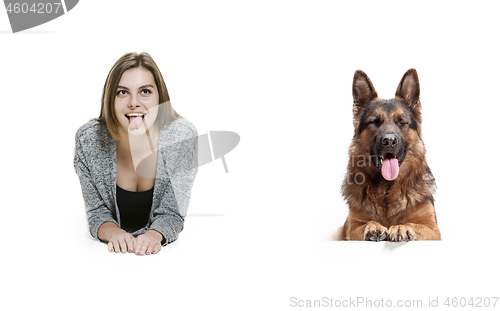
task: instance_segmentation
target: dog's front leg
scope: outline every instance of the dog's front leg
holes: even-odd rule
[[[389,227],[388,241],[395,242],[418,240],[440,240],[441,238],[440,231],[437,224],[434,206],[430,200],[429,201],[418,205],[409,210],[406,216],[398,222],[402,224]]]
[[[388,239],[386,240],[393,242],[409,241],[416,240],[441,240],[440,232],[437,225],[431,224],[423,224],[407,223],[403,225],[390,226],[389,230]]]
[[[388,229],[377,222],[373,221],[370,221],[366,224],[363,237],[365,241],[383,241],[387,239],[388,235]]]
[[[343,227],[348,232],[345,232],[346,240],[353,240],[376,241],[383,241],[387,239],[388,235],[388,229],[379,223],[375,221],[362,222],[357,220],[349,219],[346,223],[348,226],[348,228]]]

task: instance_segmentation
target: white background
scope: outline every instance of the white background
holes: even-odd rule
[[[500,297],[498,260],[499,184],[498,151],[499,79],[498,8],[492,1],[479,4],[444,3],[352,2],[348,5],[329,1],[119,1],[83,1],[62,17],[22,33],[12,34],[6,13],[0,11],[0,89],[2,109],[1,190],[2,253],[0,301],[11,310],[88,310],[153,308],[160,310],[292,310],[291,297],[303,300],[329,298],[338,300],[360,297],[376,300],[423,300],[423,307],[438,296],[441,307],[446,297]],[[105,245],[89,238],[80,186],[72,164],[75,132],[82,124],[99,115],[101,90],[112,64],[126,52],[150,52],[163,73],[175,110],[195,124],[200,134],[213,130],[235,131],[242,137],[239,145],[225,157],[230,173],[226,174],[220,159],[199,168],[185,225],[179,239],[156,255],[144,257],[107,253]],[[347,164],[347,152],[353,132],[351,86],[355,69],[366,71],[381,98],[392,98],[402,75],[410,68],[417,68],[420,81],[427,159],[437,181],[436,209],[443,240],[439,242],[381,243],[328,241],[330,236],[346,220],[347,207],[340,195],[340,186]]]

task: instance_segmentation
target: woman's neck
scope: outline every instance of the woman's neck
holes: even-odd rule
[[[158,126],[154,125],[147,131],[143,134],[131,135],[130,136],[128,132],[122,131],[120,136],[121,140],[117,142],[117,150],[119,158],[125,159],[129,161],[132,160],[135,167],[145,158],[153,153],[158,150],[159,132]]]

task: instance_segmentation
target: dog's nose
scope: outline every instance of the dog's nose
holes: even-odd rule
[[[398,141],[397,137],[393,134],[388,134],[383,138],[382,143],[385,147],[392,148],[393,148],[397,145]]]

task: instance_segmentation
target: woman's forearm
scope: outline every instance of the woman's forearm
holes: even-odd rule
[[[105,242],[109,242],[114,235],[122,233],[126,233],[126,231],[118,227],[115,223],[109,222],[105,222],[99,227],[98,232],[98,237],[101,241]]]

